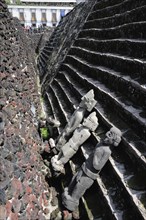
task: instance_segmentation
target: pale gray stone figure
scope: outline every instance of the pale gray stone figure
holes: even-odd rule
[[[65,144],[69,138],[70,136],[77,127],[82,121],[86,111],[90,112],[96,104],[97,102],[94,98],[94,91],[92,90],[90,90],[87,94],[82,97],[81,102],[71,117],[69,121],[63,130],[63,131],[60,135],[57,141],[56,148],[56,149],[60,150]]]
[[[91,133],[91,132],[95,131],[98,125],[98,119],[96,116],[96,112],[92,112],[88,117],[84,119],[83,123],[78,126],[74,132],[72,137],[69,140],[60,150],[59,154],[52,157],[51,162],[53,169],[56,171],[64,172],[64,164],[66,164],[73,156],[78,150],[81,145],[90,137]]]
[[[67,188],[66,187],[62,196],[62,202],[63,204],[68,210],[73,211],[77,208],[79,204],[79,200],[83,195],[88,188],[92,185],[94,181],[97,177],[99,172],[104,166],[108,160],[111,154],[111,150],[110,147],[111,145],[116,146],[118,146],[121,140],[121,135],[122,135],[120,130],[114,127],[112,127],[106,134],[106,135],[105,139],[100,142],[100,143],[96,145],[94,152],[90,154],[88,159],[84,162],[81,168],[76,174]]]

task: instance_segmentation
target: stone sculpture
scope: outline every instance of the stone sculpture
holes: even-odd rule
[[[81,102],[73,114],[68,123],[61,134],[60,135],[57,141],[56,148],[56,149],[60,150],[65,144],[70,136],[77,127],[82,121],[86,111],[90,112],[96,104],[97,102],[94,98],[94,91],[92,90],[90,90],[87,94],[82,97]]]
[[[60,171],[61,173],[64,169],[64,164],[66,164],[69,160],[78,150],[81,145],[90,137],[92,131],[93,132],[97,128],[98,124],[98,119],[96,116],[96,112],[92,112],[88,117],[84,119],[83,123],[78,126],[74,132],[72,136],[69,140],[60,150],[59,154],[54,156],[51,160],[52,166],[55,171]]]
[[[67,188],[66,187],[62,196],[62,200],[63,204],[68,210],[73,211],[76,209],[79,204],[79,200],[83,195],[88,188],[92,185],[94,181],[97,177],[100,170],[101,170],[108,160],[111,154],[111,146],[118,146],[121,140],[121,135],[122,135],[120,130],[114,127],[113,127],[106,133],[105,137],[106,136],[100,143],[96,145],[94,152],[91,153],[88,158],[83,164],[81,168],[76,174]]]

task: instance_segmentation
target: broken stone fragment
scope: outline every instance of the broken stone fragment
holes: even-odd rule
[[[51,148],[54,148],[55,146],[55,142],[52,137],[51,139],[50,137],[49,142],[49,144]]]
[[[50,117],[48,118],[47,119],[48,124],[52,125],[54,127],[59,127],[60,126],[60,122],[57,120]]]

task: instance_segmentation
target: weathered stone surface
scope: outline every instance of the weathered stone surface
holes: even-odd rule
[[[51,79],[51,78],[55,76],[62,62],[78,34],[84,23],[88,14],[92,7],[94,3],[94,1],[90,1],[90,4],[86,3],[82,3],[73,9],[71,13],[69,13],[64,17],[62,19],[51,35],[46,42],[44,47],[39,55],[39,58],[37,64],[39,69],[40,77],[41,80],[44,86],[47,86],[47,84]]]
[[[146,42],[146,32],[144,31],[146,27],[146,2],[143,0],[139,1],[135,0],[94,0],[94,5],[91,9],[79,32],[77,31],[77,36],[73,35],[72,41],[68,40],[64,35],[66,32],[65,27],[71,24],[69,20],[75,11],[67,15],[68,21],[61,22],[53,33],[49,42],[45,45],[44,50],[39,56],[38,61],[40,73],[45,73],[45,78],[42,74],[42,89],[44,97],[49,115],[60,121],[60,126],[57,133],[61,133],[75,109],[78,105],[81,97],[90,89],[94,89],[96,102],[95,110],[99,121],[99,126],[97,130],[97,134],[90,138],[89,142],[84,144],[82,153],[92,151],[96,138],[99,134],[98,140],[113,125],[117,127],[123,132],[122,141],[119,148],[113,152],[104,170],[100,173],[96,183],[99,186],[85,195],[86,200],[90,210],[93,209],[93,219],[98,216],[102,219],[128,219],[133,218],[142,220],[146,219],[146,205],[144,197],[146,193],[146,188],[143,184],[146,180],[146,113],[146,64],[145,60]],[[72,162],[78,167],[83,163],[78,161],[82,154],[80,152]],[[71,31],[75,33],[76,21],[72,19],[73,24],[75,22]],[[59,52],[56,56],[57,48],[56,43],[59,43]],[[91,6],[92,0],[88,0],[86,5]],[[97,201],[98,205],[91,204],[91,201]],[[54,136],[54,142],[58,138]],[[51,67],[48,71],[46,67]],[[95,191],[100,193],[95,195]],[[97,211],[97,206],[101,207]],[[59,30],[62,30],[61,35]],[[62,49],[65,45],[65,50]]]
[[[16,18],[13,20],[8,11],[4,0],[0,0],[0,14],[1,46],[0,48],[2,53],[0,67],[0,75],[1,79],[0,88],[0,96],[1,100],[0,105],[0,150],[1,154],[0,159],[0,218],[3,220],[7,219],[11,220],[26,219],[47,219],[48,213],[46,210],[51,204],[49,200],[50,196],[49,186],[41,169],[44,165],[40,152],[42,142],[38,133],[37,118],[40,113],[40,100],[37,89],[36,81],[36,72],[34,59],[35,55],[33,49],[31,51],[31,41],[23,32],[21,26]],[[33,104],[35,111],[35,115],[31,108]]]

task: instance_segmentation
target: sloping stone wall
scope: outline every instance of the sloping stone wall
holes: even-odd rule
[[[54,77],[60,65],[68,51],[73,42],[77,36],[78,33],[84,23],[89,11],[90,11],[95,1],[91,0],[89,4],[85,3],[81,3],[78,5],[69,13],[64,17],[62,19],[51,36],[46,43],[39,56],[37,62],[38,70],[39,68],[40,78],[42,84],[50,81],[52,77]]]
[[[49,28],[47,31],[47,28],[44,32],[40,33],[35,33],[29,34],[29,36],[32,41],[34,50],[35,50],[36,54],[39,54],[41,50],[44,46],[46,42],[49,38],[54,29],[55,28]]]
[[[30,48],[31,43],[24,34],[19,27],[16,20],[13,20],[8,11],[4,0],[0,0],[0,50],[1,55],[0,66],[0,135],[0,219],[5,220],[5,219],[14,220],[51,219],[49,214],[52,209],[51,200],[52,202],[52,188],[49,188],[48,184],[45,179],[47,169],[44,165],[40,152],[43,144],[38,132],[38,117],[41,112],[40,105],[40,100],[36,83],[36,73],[34,63],[34,53]],[[48,149],[47,145],[43,146]]]

